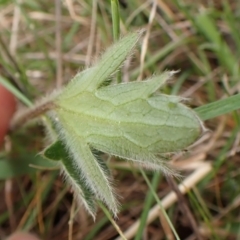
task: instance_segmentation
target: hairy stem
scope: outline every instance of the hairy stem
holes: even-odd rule
[[[36,118],[42,115],[55,107],[55,105],[52,101],[48,101],[35,106],[32,108],[24,110],[20,112],[15,116],[10,125],[10,132],[12,132],[23,126],[23,125],[27,123],[31,120]]]

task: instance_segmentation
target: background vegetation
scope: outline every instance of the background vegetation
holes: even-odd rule
[[[240,195],[239,146],[240,136],[239,132],[240,122],[238,109],[240,105],[239,59],[240,55],[240,2],[232,0],[205,0],[192,2],[187,0],[151,1],[136,0],[128,1],[119,1],[119,18],[115,9],[117,1],[92,0],[87,1],[59,0],[54,1],[0,0],[0,82],[13,92],[19,101],[19,110],[25,105],[30,106],[35,100],[68,82],[75,74],[88,66],[118,37],[117,30],[119,21],[121,35],[142,28],[146,29],[146,35],[132,59],[123,66],[121,77],[122,81],[140,80],[165,70],[181,70],[174,79],[161,91],[190,98],[189,105],[196,110],[210,131],[188,152],[176,155],[173,159],[173,165],[181,170],[183,176],[181,180],[167,180],[158,172],[143,172],[134,166],[119,159],[112,158],[109,163],[116,183],[117,192],[121,197],[122,209],[118,219],[114,220],[104,211],[100,209],[95,223],[84,210],[75,204],[71,191],[52,164],[36,154],[44,148],[44,132],[42,127],[35,122],[9,135],[0,156],[0,191],[2,198],[0,202],[0,239],[4,238],[13,231],[20,230],[33,231],[44,239],[118,239],[119,231],[128,239],[175,239],[174,234],[158,206],[160,198],[180,239],[240,239],[239,215]],[[188,194],[182,185],[179,189],[185,194],[173,195],[179,181],[189,188]]]

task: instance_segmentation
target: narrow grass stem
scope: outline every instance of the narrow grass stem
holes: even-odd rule
[[[120,36],[120,20],[119,9],[119,5],[118,0],[111,0],[112,17],[113,29],[114,42],[118,41],[118,40]]]
[[[119,234],[123,240],[127,240],[127,239],[124,235],[122,231],[115,221],[114,220],[109,212],[106,208],[102,203],[98,202],[99,204],[99,205],[107,217],[111,222],[116,230]]]
[[[157,195],[145,173],[141,168],[140,171],[146,182],[148,186],[152,192],[153,195],[161,210],[161,211],[169,225],[174,235],[177,240],[181,240],[180,239],[174,227],[165,210],[162,204]]]
[[[119,4],[118,0],[111,0],[112,19],[113,31],[114,42],[117,42],[119,40],[120,36],[120,17],[119,8]],[[117,74],[117,82],[120,83],[121,81],[122,76],[121,71],[118,71]]]

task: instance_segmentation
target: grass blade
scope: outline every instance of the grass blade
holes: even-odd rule
[[[240,94],[236,94],[236,95],[223,99],[207,104],[201,106],[197,108],[195,108],[195,110],[198,114],[202,120],[206,120],[214,118],[219,116],[225,114],[229,113],[240,108]]]

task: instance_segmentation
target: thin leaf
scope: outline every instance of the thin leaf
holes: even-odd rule
[[[4,78],[0,75],[0,83],[7,89],[15,96],[27,106],[30,107],[33,105],[31,101],[24,95],[15,87]]]
[[[240,109],[240,94],[236,94],[236,95],[223,99],[204,105],[197,108],[195,108],[195,110],[202,120],[206,120],[214,118],[224,114],[226,114],[238,109]]]
[[[57,167],[57,166],[54,162],[48,161],[47,161],[38,155],[37,157],[35,154],[29,154],[26,156],[27,155],[15,157],[14,159],[5,159],[0,160],[0,180],[4,180],[18,176],[20,176],[26,174],[32,174],[37,172],[38,170],[37,166],[38,167],[42,169],[52,169]],[[36,168],[32,167],[29,166],[32,165],[36,166]]]

